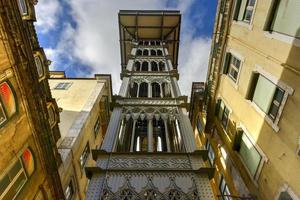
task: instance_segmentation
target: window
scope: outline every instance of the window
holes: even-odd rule
[[[20,11],[22,15],[27,15],[28,13],[27,6],[25,0],[18,0],[18,3]]]
[[[51,103],[47,106],[48,108],[48,113],[49,117],[48,120],[51,127],[53,127],[55,125],[56,119],[56,113],[53,105]]]
[[[203,129],[201,121],[198,115],[197,122],[197,129],[199,134],[202,134]]]
[[[224,177],[223,176],[222,174],[220,182],[219,187],[221,198],[223,200],[230,200],[233,198],[227,196],[231,195],[231,193],[230,192],[227,184]]]
[[[160,63],[159,61],[159,71],[165,71],[165,63],[161,61]]]
[[[217,116],[221,123],[224,128],[226,129],[228,124],[229,119],[229,115],[230,111],[229,110],[221,99],[218,99],[216,107],[216,112]]]
[[[84,167],[88,158],[90,151],[89,143],[87,143],[80,157],[80,164],[82,168]]]
[[[214,161],[215,157],[214,151],[209,141],[210,140],[206,140],[206,144],[205,147],[207,151],[208,149],[208,157],[210,165],[212,166],[214,165]]]
[[[149,55],[149,51],[146,49],[144,49],[143,52],[143,56],[148,56]]]
[[[151,54],[151,56],[156,56],[156,51],[152,49],[150,52]]]
[[[231,54],[232,53],[226,53],[225,57],[225,61],[223,67],[223,74],[228,74],[229,77],[236,83],[237,83],[238,77],[240,70],[241,63],[240,59],[239,59]]]
[[[17,111],[17,107],[16,103],[15,94],[9,82],[7,81],[0,83],[0,126],[2,125],[10,119]]]
[[[248,170],[251,176],[252,176],[256,181],[258,177],[259,167],[260,165],[263,160],[262,159],[263,157],[247,135],[246,135],[244,131],[241,136],[239,148],[238,152],[241,157],[244,164]]]
[[[142,50],[140,49],[139,48],[136,52],[137,57],[138,56],[141,56],[142,54]]]
[[[142,71],[148,71],[148,69],[149,63],[146,61],[145,60],[142,64],[141,72]]]
[[[158,66],[156,62],[152,61],[151,64],[151,71],[158,71]]]
[[[5,200],[10,200],[15,199],[18,194],[22,189],[28,180],[28,176],[29,178],[33,173],[35,169],[35,163],[33,155],[30,149],[28,148],[23,151],[21,155],[18,159],[2,177],[2,173],[1,175],[0,182],[0,199]]]
[[[155,82],[151,84],[152,88],[152,97],[157,98],[161,97],[160,96],[161,91],[160,90],[160,85],[157,83]]]
[[[157,54],[158,56],[162,56],[162,51],[161,50],[157,50]]]
[[[271,120],[274,121],[277,117],[279,109],[282,104],[283,99],[285,92],[282,88],[279,87],[269,80],[262,75],[257,73],[254,73],[252,79],[247,98],[255,103],[264,113],[268,115]]]
[[[94,126],[94,134],[95,138],[96,138],[99,132],[100,128],[100,117],[97,117],[97,119]]]
[[[143,83],[140,84],[139,89],[139,97],[148,97],[148,83],[143,82]]]
[[[255,0],[237,0],[236,3],[235,7],[234,20],[241,21],[243,21],[250,24],[253,16],[254,11],[254,7],[256,2]]]
[[[73,198],[74,192],[73,181],[71,180],[65,190],[65,192],[64,190],[66,200],[71,200]]]
[[[271,18],[269,22],[269,29],[271,32],[275,32],[294,37],[299,38],[300,38],[300,20],[298,20],[300,17],[300,5],[299,0],[274,0],[274,5],[271,12]]]
[[[138,85],[135,81],[132,85],[131,83],[130,92],[130,97],[137,97],[138,87]]]
[[[69,88],[72,84],[71,82],[60,82],[62,83],[58,83],[54,89],[56,89],[65,90]]]
[[[37,68],[38,76],[40,78],[42,78],[44,75],[44,69],[40,56],[34,56],[36,68]]]

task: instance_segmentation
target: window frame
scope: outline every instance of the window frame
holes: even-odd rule
[[[28,16],[29,14],[29,8],[26,0],[18,0],[17,4],[18,2],[18,5],[19,11],[22,16]],[[24,5],[26,8],[26,12],[23,12],[23,8],[22,5]],[[23,2],[24,4],[21,3]]]
[[[12,95],[13,95],[14,101],[14,105],[16,110],[15,111],[10,117],[7,110],[7,107],[6,109],[5,104],[2,99],[0,94],[0,108],[2,112],[4,117],[5,117],[4,121],[0,122],[0,128],[6,125],[18,112],[19,111],[18,102],[17,96],[13,86],[10,81],[6,79],[7,80],[0,81],[0,86],[5,83],[7,84],[10,90]]]
[[[24,184],[23,182],[22,185],[18,187],[18,191],[16,191],[14,195],[12,200],[15,200],[21,192],[30,179],[33,174],[35,173],[36,169],[36,160],[33,152],[30,146],[29,146],[25,148],[24,148],[18,153],[17,157],[12,160],[12,161],[0,176],[0,180],[3,180],[4,177],[7,176],[16,164],[19,163],[21,168],[20,169],[15,175],[12,179],[9,177],[8,177],[10,182],[9,183],[3,191],[3,192],[0,196],[1,199],[9,192],[17,181],[19,177],[23,174],[25,178]],[[28,174],[24,165],[22,158],[23,152],[28,148],[31,153],[33,159],[34,169],[31,175]]]
[[[233,12],[233,18],[232,16],[233,24],[237,24],[241,26],[247,27],[250,30],[252,30],[253,26],[254,17],[256,9],[257,3],[258,0],[255,0],[254,6],[252,6],[252,12],[251,19],[248,21],[246,21],[244,20],[247,7],[249,1],[252,1],[250,0],[244,0],[247,1],[246,4],[245,9],[243,11],[243,16],[241,21],[240,19],[239,21],[238,16],[241,10],[240,5],[243,0],[235,0]]]
[[[70,88],[73,83],[71,82],[60,82],[53,88],[56,90],[66,90]],[[63,86],[60,86],[61,85]]]
[[[270,74],[264,70],[261,66],[257,65],[256,65],[254,70],[252,73],[253,75],[258,74],[258,76],[261,75],[275,85],[285,91],[284,95],[279,108],[277,114],[276,118],[273,120],[273,119],[269,117],[268,113],[266,113],[254,102],[253,101],[253,95],[249,99],[249,91],[254,94],[256,87],[256,82],[255,84],[255,88],[251,88],[253,87],[253,79],[250,79],[249,82],[247,92],[248,93],[246,97],[250,103],[250,104],[266,121],[277,133],[279,131],[279,127],[278,124],[289,95],[293,95],[294,89],[283,82],[276,77]]]
[[[238,130],[244,131],[243,132],[241,136],[241,141],[242,139],[243,134],[245,134],[248,139],[251,143],[252,145],[260,155],[261,157],[260,161],[258,165],[254,176],[252,176],[250,171],[249,170],[242,157],[240,154],[239,150],[241,149],[237,150],[237,154],[240,159],[240,160],[243,164],[249,176],[256,185],[258,184],[257,182],[261,174],[262,169],[264,165],[264,164],[268,162],[268,158],[267,157],[263,151],[253,139],[251,135],[246,128],[242,123],[239,123],[237,127],[237,131]]]
[[[218,98],[217,99],[217,104],[216,102],[217,110],[216,116],[218,120],[224,129],[227,130],[229,122],[230,116],[232,112],[232,110],[224,100],[224,99],[220,97]],[[228,112],[226,118],[227,116],[226,123],[226,127],[224,124],[223,119],[224,121],[224,116],[225,110],[229,111]],[[222,111],[222,115],[220,116],[219,117],[220,113],[221,105],[223,102],[224,107]],[[226,134],[228,133],[225,130]]]
[[[300,200],[300,196],[299,198],[296,194],[291,188],[288,184],[285,184],[281,186],[278,191],[275,199],[277,200],[281,200],[279,198],[281,193],[283,192],[287,192],[290,196],[291,198],[292,196],[293,200]]]
[[[238,85],[240,80],[241,73],[243,66],[243,65],[245,61],[244,57],[232,49],[228,49],[225,53],[223,57],[224,58],[223,60],[222,69],[222,73],[228,76],[231,81],[232,82],[235,89],[238,89]],[[231,63],[233,58],[239,61],[239,65],[237,73],[237,75],[236,79],[231,75],[230,71],[233,65],[236,69],[237,67]]]
[[[228,185],[223,174],[221,174],[221,177],[219,182],[218,189],[219,189],[222,200],[228,200],[229,198],[229,200],[232,198],[230,197],[224,197],[224,195],[231,195]],[[229,193],[224,193],[224,192],[228,192]],[[224,188],[220,188],[222,187],[224,186]]]
[[[202,135],[204,128],[202,127],[204,127],[200,118],[200,116],[198,116],[196,121],[196,125],[198,133],[199,133],[199,136]],[[199,129],[199,125],[200,123],[200,127]]]
[[[94,133],[95,139],[96,139],[99,133],[101,127],[101,123],[100,116],[98,116],[94,125]]]
[[[88,158],[90,154],[90,148],[89,143],[88,141],[84,148],[79,158],[79,162],[82,169],[84,168],[87,162]]]
[[[76,192],[74,183],[73,178],[71,178],[68,185],[67,186],[64,190],[64,193],[66,200],[70,200],[74,199],[75,192]],[[67,198],[66,194],[66,190],[70,187],[68,186],[72,186],[69,188],[71,188],[70,192],[71,191],[70,195],[71,194],[70,198]]]
[[[210,139],[207,139],[205,144],[205,148],[208,152],[208,160],[211,166],[214,166],[216,157],[216,154],[209,140]],[[210,156],[214,155],[213,156],[213,157]]]

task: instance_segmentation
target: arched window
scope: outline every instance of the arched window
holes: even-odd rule
[[[144,82],[140,84],[139,91],[139,97],[148,97],[148,83]]]
[[[24,0],[18,0],[19,9],[22,15],[27,15],[28,13],[27,4],[26,6],[26,1]]]
[[[179,123],[177,119],[173,120],[168,120],[168,127],[169,135],[170,147],[172,152],[180,152],[183,148],[183,146],[181,138],[181,134],[179,126]]]
[[[160,85],[157,83],[155,82],[151,84],[152,88],[152,97],[157,97],[155,98],[160,97],[160,93],[161,93],[160,89]]]
[[[138,88],[138,84],[134,82],[131,87],[130,90],[130,97],[137,97]]]
[[[162,56],[162,52],[159,48],[157,51],[157,55],[160,56]]]
[[[149,55],[149,51],[146,49],[144,49],[143,52],[143,56],[148,56]]]
[[[135,128],[135,151],[147,151],[147,121],[146,119],[142,120],[143,119],[139,118],[136,123]]]
[[[139,61],[135,61],[134,66],[134,71],[140,71],[141,67],[140,68],[141,65]]]
[[[128,119],[123,119],[121,122],[121,123],[118,136],[118,145],[117,150],[120,152],[129,152],[130,150],[131,145],[131,141],[133,126],[133,120],[131,117],[127,120]]]
[[[35,63],[37,70],[39,79],[42,79],[40,78],[44,77],[44,65],[42,63],[40,56],[36,55],[37,56],[34,56]]]
[[[167,148],[165,134],[165,130],[164,121],[160,118],[158,121],[155,117],[153,120],[153,128],[154,146],[156,151],[167,151]]]
[[[162,84],[162,89],[163,97],[171,97],[171,92],[169,83],[165,83],[167,82],[163,83]]]
[[[33,154],[31,150],[29,149],[31,148],[26,148],[23,152],[21,158],[23,163],[23,167],[24,167],[26,172],[28,176],[31,176],[35,170],[35,163]]]
[[[156,62],[154,61],[152,61],[151,64],[151,71],[158,71],[158,66]]]
[[[151,41],[150,43],[152,47],[153,46],[155,45],[155,41]]]
[[[142,68],[141,71],[148,71],[149,70],[148,65],[150,64],[146,61],[145,60],[142,64]]]
[[[160,42],[161,41],[156,41],[156,45],[161,45]]]
[[[4,124],[6,122],[17,112],[16,99],[14,91],[13,92],[11,85],[7,82],[9,81],[5,81],[1,83],[0,84],[0,126]]]
[[[139,41],[138,45],[139,43],[139,45],[143,45],[143,41]]]
[[[136,54],[137,56],[141,56],[142,54],[142,50],[138,49],[136,52]]]
[[[151,56],[156,56],[156,51],[152,49],[151,52]]]
[[[48,120],[51,127],[53,127],[56,123],[56,116],[55,109],[52,103],[49,103],[47,107],[48,109],[48,113],[49,117]]]
[[[144,45],[149,45],[149,41],[144,41]]]
[[[159,71],[165,71],[165,63],[161,61],[160,63],[159,61]]]

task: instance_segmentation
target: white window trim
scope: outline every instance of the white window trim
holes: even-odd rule
[[[275,200],[279,200],[279,199],[281,192],[286,192],[284,191],[288,192],[288,193],[293,199],[294,200],[300,200],[300,199],[289,186],[288,184],[284,184],[284,185],[280,187],[278,192],[275,198]]]
[[[244,64],[245,60],[245,58],[240,54],[236,51],[232,49],[230,49],[226,52],[230,52],[228,53],[232,54],[232,56],[240,60],[240,63],[238,75],[235,83],[230,76],[229,73],[228,71],[228,75],[227,73],[229,80],[230,78],[230,82],[234,85],[232,86],[237,90],[238,90],[238,86],[241,72],[243,64]]]
[[[246,127],[245,127],[240,121],[236,127],[242,129],[244,134],[246,134],[247,137],[250,141],[255,147],[259,153],[262,157],[261,161],[258,166],[257,172],[255,177],[252,177],[252,176],[249,170],[243,160],[239,153],[238,154],[239,157],[241,161],[245,167],[246,170],[249,175],[256,186],[258,187],[258,180],[260,176],[262,169],[264,165],[264,163],[266,163],[268,162],[268,158],[261,148],[258,145],[255,141],[250,133]]]
[[[265,70],[261,66],[256,64],[255,67],[254,72],[256,72],[262,75],[268,79],[270,81],[284,90],[285,92],[280,106],[275,120],[274,121],[264,112],[252,101],[250,101],[250,105],[261,115],[274,130],[276,132],[278,132],[280,129],[278,125],[279,121],[281,117],[282,112],[287,100],[288,96],[293,94],[294,90],[294,89],[278,79],[278,78],[272,75]]]
[[[264,34],[267,38],[274,39],[293,45],[297,47],[300,47],[300,39],[290,36],[279,33],[272,31],[264,31]]]
[[[234,24],[244,27],[248,28],[249,30],[253,30],[253,26],[254,16],[256,11],[257,3],[258,0],[256,0],[254,6],[253,5],[253,10],[250,22],[248,23],[244,21],[242,21],[232,20],[233,24]],[[236,2],[235,0],[234,10],[235,12],[236,6]],[[245,10],[244,11],[245,13]]]
[[[220,99],[221,99],[221,100],[229,111],[228,118],[228,120],[226,128],[222,127],[224,126],[222,124],[221,127],[226,134],[227,139],[229,139],[230,141],[229,135],[232,134],[227,132],[228,126],[228,124],[230,120],[230,116],[231,116],[233,112],[230,106],[227,105],[229,105],[225,99],[220,95],[218,95],[217,100]],[[217,116],[217,118],[218,120],[221,125],[221,122],[218,118]]]

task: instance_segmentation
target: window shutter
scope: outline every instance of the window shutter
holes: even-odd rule
[[[225,59],[223,65],[223,74],[227,74],[228,72],[230,62],[231,58],[231,53],[227,52],[225,55]]]
[[[243,133],[243,130],[242,129],[238,129],[237,128],[236,133],[233,143],[233,147],[232,145],[233,150],[238,151],[240,150],[240,146]]]
[[[247,101],[248,100],[252,100],[253,98],[254,93],[257,82],[258,81],[259,73],[252,73],[248,88],[246,96]]]
[[[215,116],[219,116],[218,115],[220,109],[221,99],[218,99],[216,103],[215,114]]]
[[[234,12],[233,19],[237,21],[238,19],[240,8],[241,4],[241,0],[236,0]]]
[[[268,113],[276,89],[276,85],[264,77],[265,76],[260,75],[257,82],[254,93],[253,98],[253,102],[261,109],[266,113]]]
[[[298,0],[291,0],[285,1],[281,0],[278,4],[272,22],[271,26],[271,30],[277,32],[285,34],[291,36],[296,37],[300,37],[300,29],[299,31],[300,23],[300,1]]]
[[[238,15],[238,19],[236,20],[241,21],[244,19],[245,10],[247,5],[247,0],[240,0],[240,5]]]

